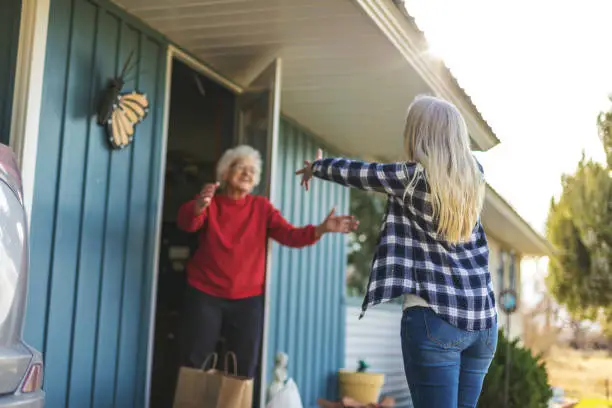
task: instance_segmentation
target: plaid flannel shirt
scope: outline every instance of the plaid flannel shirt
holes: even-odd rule
[[[381,303],[406,294],[413,294],[423,298],[438,315],[456,327],[470,331],[483,330],[493,327],[497,318],[493,288],[488,268],[489,251],[486,237],[480,219],[475,227],[469,241],[454,245],[450,244],[437,234],[432,212],[431,196],[428,191],[425,171],[414,172],[420,165],[413,163],[395,163],[387,164],[367,163],[340,158],[329,158],[312,163],[314,176],[343,185],[388,194],[388,200],[380,235],[374,255],[370,279],[362,308],[361,318],[368,307]],[[406,191],[413,177],[419,178],[411,191]]]

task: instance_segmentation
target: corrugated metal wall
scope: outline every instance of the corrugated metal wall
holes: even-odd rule
[[[336,372],[344,364],[345,306],[344,302],[346,258],[347,252],[346,237],[338,234],[325,236],[316,246],[300,250],[285,248],[274,244],[271,283],[271,304],[268,351],[268,380],[272,376],[273,358],[278,350],[288,353],[290,360],[290,374],[298,384],[303,400],[304,406],[308,408],[316,406],[316,399],[320,397],[331,397],[336,395]],[[306,193],[300,188],[298,179],[294,174],[295,170],[303,165],[304,160],[314,158],[318,145],[308,133],[289,121],[282,120],[278,162],[278,182],[282,184],[279,207],[285,217],[297,225],[321,222],[334,205],[338,213],[349,213],[349,190],[337,185],[315,180],[310,191]]]
[[[356,369],[359,360],[363,360],[370,365],[372,371],[384,372],[386,376],[382,394],[391,396],[396,399],[397,408],[411,408],[412,404],[403,366],[403,361],[400,335],[401,313],[401,304],[384,304],[370,309],[363,319],[358,319],[361,309],[361,299],[349,299],[349,305],[346,309],[347,320],[346,339],[346,354],[345,367],[349,369]]]
[[[0,3],[0,143],[8,144],[10,135],[10,130],[12,110],[12,104],[15,73],[15,67],[18,49],[19,31],[21,11],[21,0],[2,0]]]
[[[51,6],[31,230],[31,271],[26,340],[45,353],[47,406],[54,408],[69,407],[142,407],[143,403],[149,314],[158,193],[166,48],[160,41],[144,34],[141,27],[91,1],[81,0],[52,0]],[[135,77],[126,83],[126,91],[136,87],[149,95],[152,109],[145,121],[137,126],[134,143],[124,151],[110,151],[104,129],[97,125],[95,115],[102,91],[110,78],[116,75],[133,49],[139,62]]]

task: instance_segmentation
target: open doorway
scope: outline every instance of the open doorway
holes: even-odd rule
[[[204,184],[217,181],[215,175],[216,163],[225,150],[236,144],[248,144],[260,151],[263,163],[261,185],[252,193],[271,197],[275,194],[272,181],[280,118],[280,81],[281,67],[280,60],[275,59],[253,78],[245,89],[240,89],[213,75],[209,77],[196,69],[197,63],[186,63],[181,59],[174,58],[171,62],[170,95],[164,194],[160,235],[153,357],[150,400],[151,408],[166,408],[172,405],[179,365],[178,331],[186,285],[186,264],[198,245],[198,234],[188,234],[179,230],[176,223],[179,207],[198,193]],[[263,332],[257,372],[254,383],[253,407],[258,408],[265,395],[262,391],[262,375],[265,371],[267,332],[265,323],[268,315],[268,303],[264,301]],[[217,352],[224,352],[223,339],[219,340]],[[268,267],[270,254],[268,250]]]
[[[198,245],[198,234],[189,234],[179,230],[176,224],[177,213],[181,205],[195,196],[204,184],[215,181],[215,166],[222,152],[233,145],[235,130],[235,109],[236,95],[226,88],[194,70],[186,64],[175,58],[172,63],[171,94],[169,112],[164,194],[159,260],[153,364],[150,404],[151,408],[171,408],[179,365],[177,337],[186,282],[185,265]]]

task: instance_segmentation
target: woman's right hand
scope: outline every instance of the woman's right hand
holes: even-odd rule
[[[219,185],[219,182],[212,184],[205,184],[200,192],[200,193],[196,200],[194,208],[195,215],[199,215],[203,212],[205,208],[209,206],[216,191]]]
[[[306,160],[308,161],[304,161],[304,168],[300,169],[295,172],[296,175],[301,175],[302,177],[300,184],[300,186],[304,186],[305,190],[308,191],[309,189],[310,181],[313,176],[313,170],[312,168],[313,162]],[[321,149],[318,148],[316,156],[315,161],[318,161],[322,159],[323,153]]]

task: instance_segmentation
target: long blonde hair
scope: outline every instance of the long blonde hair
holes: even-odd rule
[[[454,105],[442,99],[429,96],[418,96],[412,103],[408,110],[404,138],[405,150],[409,161],[417,163],[415,175],[406,191],[413,190],[420,178],[425,174],[432,200],[433,210],[433,217],[437,225],[437,233],[450,243],[455,244],[468,240],[478,220],[483,204],[485,189],[484,179],[472,154],[467,126],[461,114]]]

